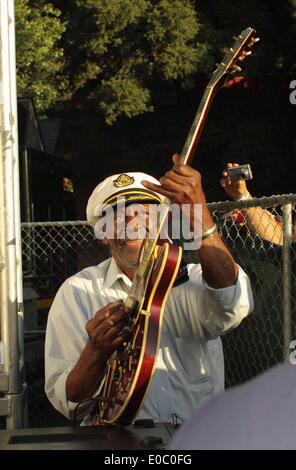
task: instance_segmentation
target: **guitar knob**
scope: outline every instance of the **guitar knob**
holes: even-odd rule
[[[123,343],[124,351],[125,353],[129,354],[130,350],[131,350],[131,346],[132,346],[130,341],[126,342]]]

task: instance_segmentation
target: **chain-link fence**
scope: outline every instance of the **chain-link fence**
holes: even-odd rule
[[[295,211],[296,195],[283,195],[243,201],[212,203],[209,207],[223,239],[237,262],[249,275],[254,292],[255,310],[240,326],[222,338],[225,354],[226,376],[226,386],[236,385],[245,381],[289,357],[290,342],[296,338],[296,318],[295,245],[293,241],[293,215]],[[65,420],[52,408],[44,394],[44,363],[43,351],[47,314],[57,289],[66,278],[84,268],[98,263],[108,256],[107,248],[94,237],[93,230],[85,221],[70,222],[22,223],[25,319],[25,367],[28,390],[28,426],[39,426],[65,424]],[[274,237],[274,241],[268,241],[252,232],[244,221],[241,210],[252,207],[267,208],[283,226],[283,242]],[[188,262],[198,261],[194,253],[184,251],[184,259]]]
[[[253,288],[255,309],[253,313],[242,322],[240,326],[222,338],[225,354],[226,376],[226,386],[236,385],[245,381],[284,360],[289,360],[291,340],[296,338],[296,279],[295,274],[296,252],[296,245],[293,241],[295,234],[295,209],[296,195],[289,195],[249,200],[240,202],[209,204],[213,217],[220,227],[220,234],[237,262],[248,274]],[[252,232],[241,216],[241,212],[237,213],[237,208],[257,207],[267,208],[281,224],[283,231],[283,237],[280,241],[275,229],[277,224],[273,223],[268,227],[259,227],[260,231],[270,240],[265,239]],[[230,210],[234,213],[229,217]],[[269,237],[266,236],[269,228]]]

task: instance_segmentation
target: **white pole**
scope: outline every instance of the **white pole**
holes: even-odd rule
[[[23,351],[23,340],[19,334],[19,323],[22,319],[19,306],[22,305],[21,255],[19,189],[18,150],[17,117],[16,69],[15,56],[15,41],[14,0],[0,0],[0,36],[1,46],[0,69],[1,94],[0,101],[0,127],[1,131],[0,154],[0,253],[4,259],[4,266],[0,274],[0,300],[1,336],[4,358],[3,373],[8,376],[7,390],[3,399],[7,405],[6,423],[8,429],[22,427],[23,416],[22,411],[22,388],[20,368],[20,361]],[[2,405],[1,409],[6,410]]]
[[[24,366],[24,322],[23,299],[23,282],[22,259],[21,230],[20,190],[19,163],[18,127],[17,104],[16,66],[15,34],[14,9],[14,1],[8,1],[8,12],[9,16],[12,20],[9,30],[9,53],[10,61],[11,83],[11,102],[12,114],[14,117],[12,124],[12,134],[14,137],[12,145],[13,156],[15,154],[14,171],[14,190],[15,212],[16,249],[16,273],[17,277],[16,281],[17,287],[18,311],[19,340],[20,356],[20,364],[21,370]]]

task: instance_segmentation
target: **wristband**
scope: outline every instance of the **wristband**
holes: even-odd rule
[[[234,200],[238,201],[245,200],[249,197],[249,193],[247,190],[246,192],[241,198],[237,199]]]
[[[209,237],[215,233],[216,231],[217,233],[217,225],[215,224],[214,223],[213,227],[212,227],[206,231],[202,233],[201,238],[203,240]]]
[[[196,235],[191,238],[190,241],[193,242],[198,240],[201,241],[209,237],[215,233],[217,232],[218,228],[216,224],[214,224],[211,228],[204,232],[200,235]]]

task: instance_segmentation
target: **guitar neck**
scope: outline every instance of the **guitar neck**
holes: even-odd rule
[[[226,54],[221,62],[213,73],[209,82],[205,90],[189,132],[180,156],[179,163],[183,164],[190,165],[195,152],[196,147],[200,138],[208,113],[214,97],[219,88],[223,87],[230,75],[242,69],[235,63],[242,60],[252,52],[248,50],[251,46],[260,39],[254,37],[256,32],[253,28],[249,27],[242,31],[238,37],[234,37],[235,42]],[[148,237],[145,241],[145,245],[142,258],[138,266],[135,279],[140,278],[144,279],[149,269],[151,258],[156,245],[168,216],[170,205],[170,200],[166,197],[160,207],[157,235],[152,238]],[[134,291],[138,291],[138,286],[133,283]]]
[[[213,100],[215,95],[215,88],[210,83],[204,91],[202,99],[200,103],[192,124],[180,156],[179,163],[184,164],[190,165],[194,155],[196,147],[200,138],[208,113]],[[161,212],[160,221],[160,231],[163,225],[163,219],[167,216],[169,209],[170,201],[167,197],[162,203],[167,207]]]
[[[200,138],[209,110],[214,97],[214,89],[212,86],[208,85],[205,90],[201,101],[194,119],[181,153],[179,163],[184,164],[190,165],[198,142]]]
[[[205,122],[208,114],[209,109],[214,97],[214,88],[210,85],[208,85],[204,92],[203,96],[189,132],[180,156],[180,163],[185,164],[190,164],[192,159]],[[147,270],[149,267],[149,261],[159,238],[160,234],[168,215],[170,204],[170,199],[165,198],[160,208],[159,213],[158,232],[156,238],[147,238],[145,242],[145,246],[142,259],[138,267],[137,275],[143,278],[147,274]]]

